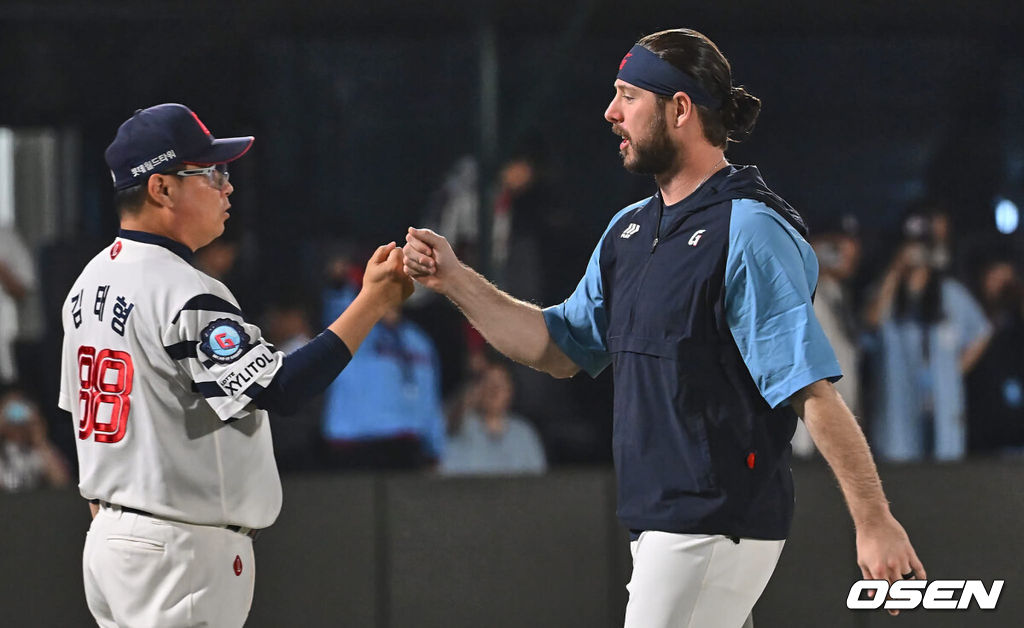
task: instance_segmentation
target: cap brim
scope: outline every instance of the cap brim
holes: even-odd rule
[[[182,161],[204,164],[218,164],[231,162],[243,156],[251,147],[254,141],[254,136],[215,139],[207,150],[200,155],[187,158]]]

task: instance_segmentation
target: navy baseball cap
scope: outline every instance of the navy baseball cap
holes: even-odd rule
[[[193,111],[181,104],[167,103],[138,110],[120,126],[115,138],[105,151],[106,162],[111,171],[115,189],[120,190],[146,182],[150,174],[167,171],[171,167],[185,163],[191,163],[208,165],[226,163],[239,158],[248,151],[254,140],[252,136],[216,139]]]

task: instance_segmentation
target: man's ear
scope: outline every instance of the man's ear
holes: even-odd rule
[[[695,114],[695,108],[688,94],[680,91],[674,94],[671,101],[674,107],[674,126],[680,127]]]
[[[174,187],[169,180],[171,177],[161,174],[152,174],[147,181],[147,190],[154,203],[161,206],[173,206],[173,201]]]

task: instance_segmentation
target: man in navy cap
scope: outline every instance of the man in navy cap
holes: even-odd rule
[[[249,612],[254,587],[253,537],[276,520],[281,504],[281,487],[273,454],[267,410],[287,415],[324,389],[345,366],[375,323],[412,293],[412,283],[403,270],[403,253],[393,242],[378,248],[367,265],[363,288],[352,304],[321,334],[287,357],[266,343],[259,328],[246,321],[228,287],[191,266],[192,254],[222,234],[233,190],[226,164],[244,155],[253,145],[253,137],[216,139],[193,112],[181,104],[164,104],[138,111],[122,125],[105,154],[113,178],[121,228],[115,241],[86,265],[63,305],[64,336],[60,407],[71,413],[77,437],[81,495],[90,502],[93,519],[85,544],[83,570],[87,603],[99,626],[242,626]]]
[[[891,513],[863,434],[832,384],[842,373],[811,306],[818,266],[799,214],[766,186],[755,166],[733,166],[724,158],[728,142],[744,140],[755,124],[761,101],[733,83],[729,63],[708,37],[685,28],[645,36],[623,57],[605,118],[620,139],[619,152],[627,171],[654,176],[658,193],[618,211],[599,242],[578,288],[564,303],[543,309],[510,297],[458,262],[446,240],[428,230],[410,229],[405,246],[407,271],[422,283],[448,296],[495,347],[516,360],[563,378],[585,369],[592,376],[613,364],[615,392],[613,448],[618,482],[618,516],[632,534],[633,571],[625,617],[626,628],[738,627],[744,624],[774,570],[790,528],[794,502],[790,442],[799,415],[837,476],[856,525],[858,560],[865,578],[893,580],[926,576],[904,530]]]

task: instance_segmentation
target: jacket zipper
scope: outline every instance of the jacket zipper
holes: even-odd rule
[[[659,197],[659,212],[656,227],[656,233],[647,258],[641,272],[637,287],[634,293],[630,310],[628,327],[632,329],[635,318],[637,306],[642,289],[645,282],[647,273],[660,239],[660,228],[663,217],[664,207],[664,201]]]

